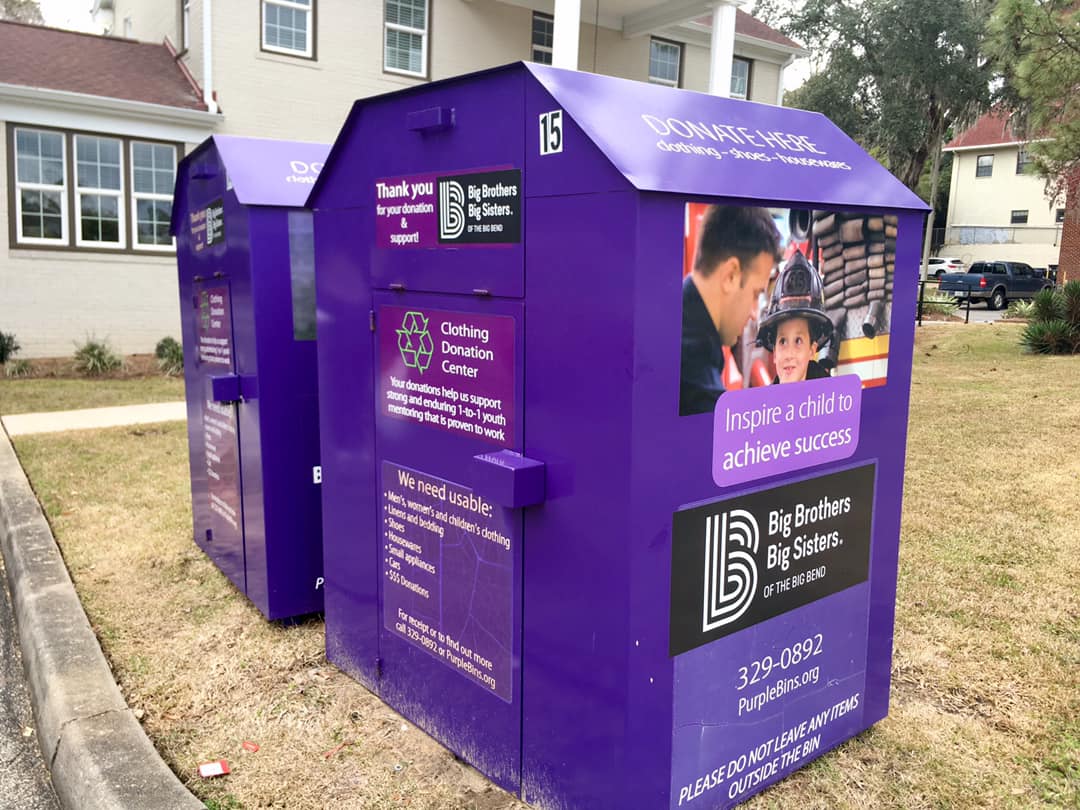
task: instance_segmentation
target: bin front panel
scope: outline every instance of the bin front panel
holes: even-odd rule
[[[379,519],[376,534],[380,564],[380,692],[388,702],[503,787],[517,791],[520,779],[521,689],[520,651],[522,510],[500,506],[472,488],[470,470],[477,455],[499,449],[520,450],[524,434],[521,367],[524,309],[520,302],[475,297],[379,292],[375,293],[375,410]]]
[[[194,373],[188,383],[191,396],[201,396],[199,424],[189,429],[198,430],[205,464],[200,466],[199,482],[205,484],[192,494],[197,543],[239,589],[246,592],[246,570],[239,424],[236,399],[214,401],[212,378],[236,379],[235,340],[233,326],[233,297],[230,283],[223,278],[194,282],[194,294],[188,314],[195,327]]]

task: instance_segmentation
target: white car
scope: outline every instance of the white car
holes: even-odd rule
[[[946,273],[964,273],[965,269],[963,261],[957,258],[951,257],[931,257],[928,261],[928,266],[926,274],[929,277],[938,278]]]

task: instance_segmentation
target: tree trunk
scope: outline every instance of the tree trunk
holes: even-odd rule
[[[937,198],[941,162],[943,135],[935,133],[931,161],[931,185],[929,202],[931,207],[926,224],[920,271],[920,278],[925,281],[928,273],[928,259],[932,243],[933,229],[935,218],[935,202]]]

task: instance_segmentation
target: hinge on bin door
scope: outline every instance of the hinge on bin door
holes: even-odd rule
[[[376,657],[375,662],[375,675],[377,679],[381,679],[383,672],[383,659],[380,657]]]
[[[376,318],[374,310],[369,310],[369,325],[370,331],[374,332],[376,329]]]

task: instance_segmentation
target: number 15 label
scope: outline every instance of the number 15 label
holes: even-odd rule
[[[562,110],[556,110],[539,115],[540,135],[540,156],[563,152]]]

